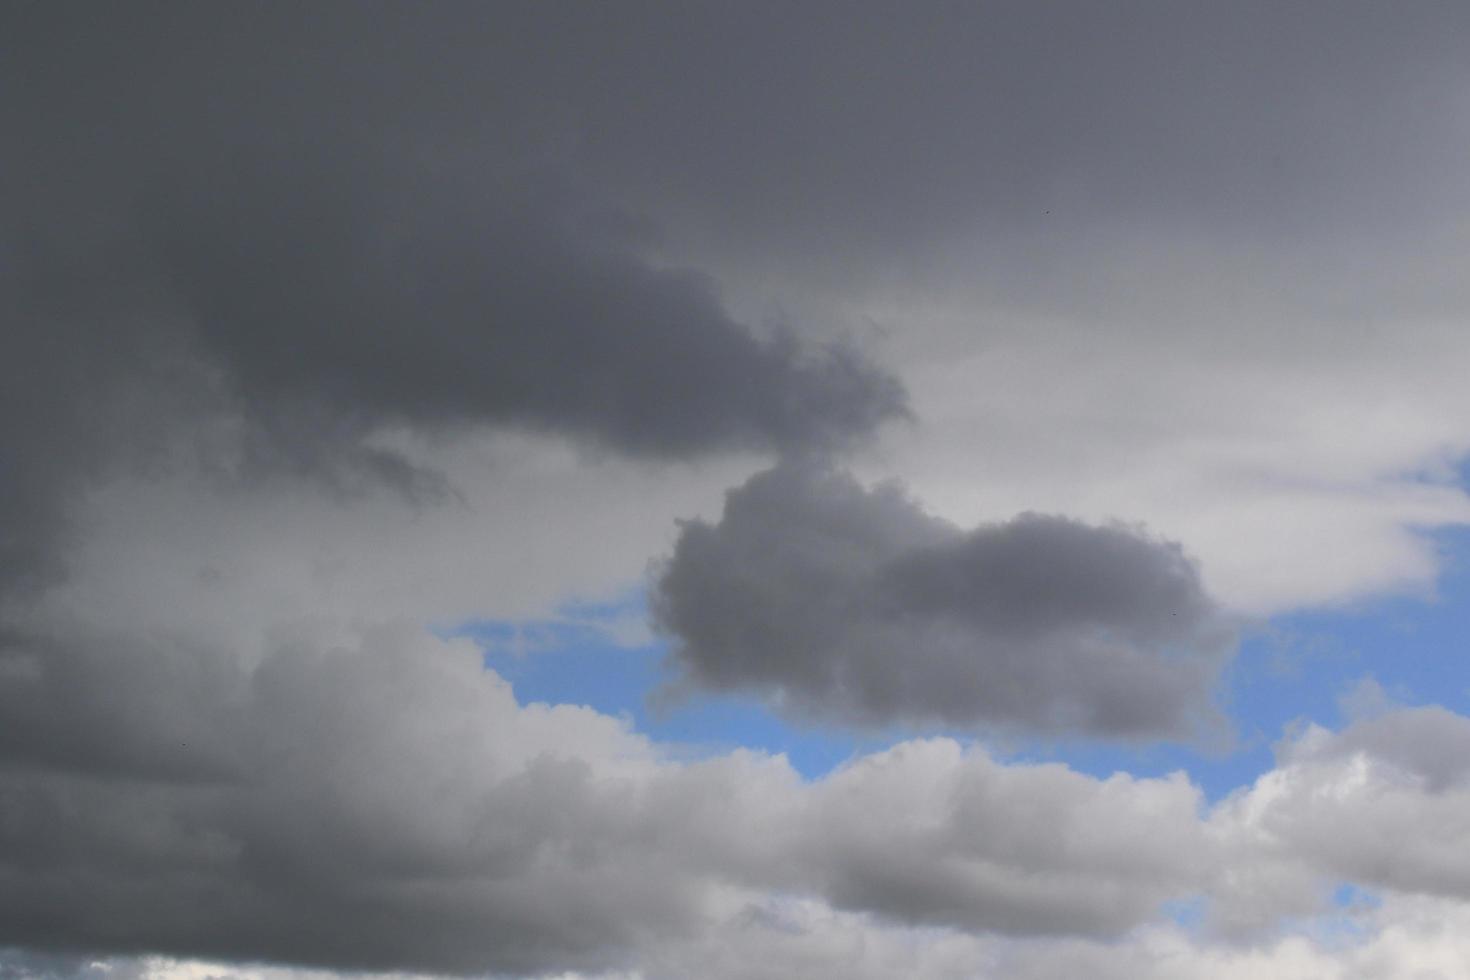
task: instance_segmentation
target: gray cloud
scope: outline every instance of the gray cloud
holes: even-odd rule
[[[1466,200],[1458,162],[1470,146],[1463,119],[1465,12],[1454,4],[1431,3],[1394,13],[1372,3],[1181,5],[1144,0],[1100,7],[1074,2],[935,3],[900,15],[884,4],[632,6],[613,14],[521,7],[508,14],[503,38],[470,22],[459,41],[446,43],[429,16],[406,17],[399,56],[437,61],[434,73],[413,83],[412,95],[456,118],[455,85],[534,94],[497,100],[485,111],[522,140],[517,145],[657,214],[687,243],[761,275],[860,293],[877,285],[922,290],[961,278],[1001,305],[1116,318],[1119,327],[1165,336],[1199,325],[1253,335],[1241,308],[1330,309],[1334,318],[1382,308],[1463,309],[1465,294],[1449,267],[1429,265]],[[1355,242],[1393,242],[1364,263]],[[1160,266],[1197,288],[1160,280]],[[487,55],[477,64],[462,52],[475,46]]]
[[[1299,913],[1313,901],[1312,888],[1343,881],[1409,895],[1429,895],[1463,902],[1470,898],[1470,860],[1466,859],[1470,822],[1470,791],[1464,752],[1470,736],[1470,719],[1437,706],[1394,709],[1335,733],[1310,724],[1283,743],[1276,768],[1222,803],[1210,817],[1215,830],[1239,853],[1252,853],[1254,861],[1220,869],[1221,891],[1236,893],[1220,912],[1227,923],[1259,927],[1277,915]]]
[[[1289,748],[1285,754],[1288,761],[1320,759],[1345,760],[1359,755],[1375,759],[1423,785],[1431,793],[1470,788],[1470,722],[1465,717],[1438,706],[1410,708],[1395,705],[1392,710],[1358,721],[1331,739],[1307,739],[1304,745]]]
[[[4,980],[101,980],[107,976],[119,980],[145,980],[148,972],[137,962],[98,962],[86,957],[32,953],[22,950],[0,950],[0,977]]]
[[[38,696],[39,707],[8,735],[0,778],[0,942],[39,950],[135,952],[360,968],[532,974],[559,969],[603,969],[635,963],[642,950],[697,940],[740,906],[772,892],[800,895],[895,921],[984,932],[1116,934],[1147,918],[1156,904],[1189,888],[1199,875],[1198,791],[1184,779],[1100,781],[1057,766],[1011,767],[948,740],[911,743],[853,762],[817,783],[803,782],[783,759],[744,753],[676,762],[616,719],[572,706],[520,705],[469,644],[448,645],[399,630],[380,630],[339,646],[307,633],[281,639],[255,667],[210,646],[112,644],[110,669],[74,670],[57,657],[0,670],[7,714],[25,695]]]
[[[739,960],[770,944],[816,971],[876,966],[826,929],[899,946],[944,949],[942,975],[972,975],[996,942],[1058,936],[1120,939],[1155,921],[1162,903],[1208,894],[1209,922],[1257,936],[1281,915],[1315,915],[1340,881],[1462,899],[1470,885],[1462,856],[1467,794],[1459,771],[1447,772],[1441,740],[1460,740],[1469,721],[1439,709],[1397,710],[1335,734],[1313,728],[1290,741],[1275,771],[1209,810],[1187,777],[1097,779],[1056,764],[1012,764],[948,739],[916,740],[852,760],[821,779],[803,781],[784,760],[745,752],[681,761],[612,718],[577,706],[520,705],[468,643],[447,644],[404,629],[379,629],[342,643],[305,628],[280,634],[259,661],[208,644],[81,636],[73,639],[98,662],[79,670],[62,657],[0,664],[0,707],[22,724],[7,730],[0,772],[0,943],[27,947],[11,967],[66,975],[71,954],[153,954],[371,970],[404,969],[458,973],[639,969],[657,977],[708,954],[740,977]]]
[[[193,393],[179,381],[188,377],[166,342],[133,319],[138,298],[128,269],[99,271],[89,258],[0,224],[0,326],[7,356],[0,358],[0,457],[4,457],[4,475],[0,482],[0,593],[32,594],[57,580],[62,568],[56,549],[65,535],[65,514],[80,484],[113,468],[121,457],[145,467],[156,460],[163,444],[160,421],[180,403],[192,401]]]
[[[521,709],[471,649],[449,650],[380,632],[353,648],[321,649],[288,640],[254,670],[204,645],[152,652],[167,669],[149,670],[149,655],[121,644],[109,651],[118,670],[71,671],[56,657],[35,664],[42,685],[65,694],[41,699],[54,712],[11,735],[0,783],[0,941],[61,950],[107,949],[365,967],[533,973],[550,966],[603,966],[620,961],[635,936],[687,929],[702,892],[695,860],[686,867],[638,825],[662,819],[641,807],[639,785],[658,774],[649,748],[615,721],[578,708]],[[88,752],[85,766],[72,765],[49,743],[70,731],[72,742],[112,740],[117,750]],[[0,683],[19,696],[37,687],[8,669]],[[220,683],[198,683],[202,669],[220,674]],[[77,710],[78,703],[105,703],[109,710]]]
[[[897,922],[1017,935],[1118,935],[1151,917],[1161,902],[1191,892],[1212,854],[1196,820],[1201,796],[1183,776],[1141,781],[1121,775],[1102,782],[1059,765],[1005,766],[977,750],[963,752],[954,742],[905,742],[894,749],[858,760],[814,785],[815,804],[802,825],[803,838],[787,859],[810,867],[824,897],[838,908],[875,912]]]
[[[333,479],[384,478],[410,488],[424,481],[405,461],[370,443],[372,436],[394,425],[441,434],[489,424],[567,436],[590,446],[647,457],[684,458],[709,452],[845,445],[906,410],[899,383],[846,345],[806,348],[789,331],[761,339],[725,314],[708,280],[692,272],[655,269],[622,247],[524,202],[420,200],[384,175],[381,186],[354,186],[356,172],[291,179],[216,174],[203,192],[171,188],[106,248],[71,260],[65,244],[17,239],[9,333],[4,445],[17,470],[0,499],[11,515],[0,559],[17,580],[45,567],[69,491],[120,463],[135,467],[149,443],[211,444],[193,432],[245,427],[206,463],[302,471]]]
[[[677,458],[715,450],[757,450],[847,443],[904,410],[900,385],[849,348],[804,351],[792,333],[761,340],[723,312],[711,281],[693,272],[653,268],[612,236],[568,213],[552,195],[457,187],[454,195],[380,178],[354,189],[355,173],[324,173],[312,181],[295,172],[275,179],[209,180],[201,198],[190,195],[157,210],[164,263],[209,360],[225,367],[249,413],[287,436],[304,429],[301,414],[317,424],[363,430],[391,423],[430,428],[495,422],[564,434],[601,446],[636,454]]]
[[[365,479],[424,489],[424,474],[372,441],[394,427],[443,436],[486,425],[528,430],[643,459],[851,444],[905,409],[899,382],[842,343],[809,343],[787,328],[753,331],[724,309],[712,278],[648,258],[640,218],[523,160],[444,164],[445,145],[395,128],[424,108],[353,109],[380,63],[358,63],[343,91],[306,34],[353,61],[359,49],[314,13],[298,24],[283,6],[245,19],[232,41],[181,8],[145,7],[130,16],[33,8],[7,10],[0,123],[20,151],[8,166],[0,240],[7,356],[1,360],[0,591],[7,618],[0,659],[0,941],[34,949],[201,953],[230,959],[520,973],[622,963],[637,943],[693,929],[728,857],[704,856],[639,799],[660,776],[655,752],[612,720],[575,709],[519,709],[471,651],[435,661],[381,638],[349,651],[269,640],[265,657],[164,629],[150,635],[38,623],[29,600],[57,583],[80,496],[106,479],[180,465],[230,476],[287,470],[346,486]],[[280,55],[282,73],[259,73],[260,58]],[[396,70],[410,78],[433,60],[410,60]],[[365,16],[380,44],[393,25]]]
[[[966,532],[926,514],[894,484],[869,490],[822,462],[788,460],[729,493],[720,523],[688,522],[655,585],[655,618],[672,639],[681,683],[707,689],[756,691],[791,713],[868,724],[917,722],[1121,736],[1186,734],[1209,713],[1206,691],[1230,641],[1228,632],[1181,548],[1122,525],[1092,526],[1062,517],[1029,514]]]
[[[1369,322],[1386,311],[1443,319],[1466,309],[1458,226],[1469,132],[1462,122],[1464,12],[1457,5],[1423,4],[1406,13],[1371,4],[1231,4],[1230,10],[1140,2],[1100,8],[1074,3],[937,4],[899,18],[884,4],[597,9],[516,5],[396,10],[274,4],[207,13],[164,3],[85,11],[28,5],[6,12],[3,123],[12,143],[3,203],[71,255],[101,256],[108,283],[138,265],[168,283],[143,312],[203,318],[197,340],[247,402],[260,451],[305,467],[368,470],[413,483],[400,461],[361,446],[362,429],[396,421],[424,425],[485,420],[531,425],[650,454],[696,445],[777,445],[860,433],[896,409],[893,386],[859,358],[811,346],[804,358],[754,338],[679,267],[713,272],[745,310],[773,292],[850,304],[826,319],[874,304],[910,343],[895,295],[919,307],[943,295],[971,317],[942,347],[1046,331],[1058,317],[1108,323],[1103,354],[1182,349],[1181,363],[1289,355],[1313,364],[1379,343],[1367,374],[1377,386],[1386,353],[1431,349]],[[526,174],[547,174],[666,236],[597,234],[520,190]],[[574,334],[473,330],[475,302],[507,301],[502,312],[574,313],[596,303],[609,329]],[[1126,430],[1055,441],[1062,456],[1107,451],[1160,428],[1126,418]],[[526,274],[524,294],[464,273],[478,256]],[[683,315],[710,344],[672,351],[656,341]],[[605,376],[589,368],[614,329],[630,331]],[[1007,469],[1050,456],[1019,437]],[[382,325],[415,314],[415,343]],[[72,275],[70,292],[97,293],[97,274]],[[16,416],[56,415],[58,399],[16,409]],[[716,367],[724,356],[751,374],[748,386]],[[40,512],[50,495],[37,489],[15,506]],[[250,307],[272,316],[270,330],[242,320]],[[582,286],[563,291],[553,258]],[[534,370],[562,357],[573,376]],[[1008,435],[1008,417],[974,428]],[[1424,460],[1393,460],[1384,469],[1412,469]],[[1058,370],[1023,360],[1015,372]],[[508,372],[500,353],[527,359]]]
[[[71,495],[109,473],[201,453],[217,469],[303,472],[341,486],[387,481],[415,493],[443,488],[373,440],[388,428],[440,435],[489,425],[548,433],[596,449],[666,460],[718,452],[849,445],[906,411],[902,385],[848,343],[804,341],[790,325],[754,330],[730,315],[709,275],[647,257],[648,221],[574,176],[504,152],[487,130],[469,155],[409,125],[432,111],[389,99],[363,116],[364,90],[382,70],[408,78],[434,59],[425,51],[388,69],[351,42],[358,29],[385,44],[395,29],[376,15],[339,34],[337,21],[264,6],[227,30],[182,9],[148,5],[117,21],[109,11],[54,11],[30,5],[7,12],[0,127],[20,150],[8,164],[0,245],[6,344],[0,450],[6,457],[0,585],[54,582]],[[260,75],[263,57],[281,57],[280,74]],[[321,53],[341,52],[340,75]]]
[[[187,5],[18,4],[0,9],[0,131],[7,137],[0,252],[0,942],[53,950],[154,951],[371,968],[522,972],[655,963],[649,975],[687,976],[707,967],[713,922],[744,922],[708,975],[904,975],[902,949],[876,968],[874,921],[962,931],[1115,936],[1203,882],[1231,895],[1242,917],[1310,908],[1323,883],[1349,874],[1387,888],[1466,896],[1463,718],[1403,714],[1298,745],[1273,775],[1196,827],[1197,794],[1184,780],[1095,780],[1057,768],[1006,767],[944,741],[907,746],[805,785],[781,761],[743,755],[677,764],[612,720],[576,708],[519,707],[470,650],[450,656],[380,635],[356,644],[258,638],[273,614],[234,594],[259,649],[164,629],[144,635],[27,615],[62,573],[78,498],[98,483],[179,463],[236,476],[289,471],[344,488],[385,481],[416,494],[444,489],[375,439],[397,428],[439,438],[486,426],[529,430],[642,460],[850,446],[905,409],[894,377],[796,315],[789,333],[760,323],[767,289],[843,322],[852,310],[958,306],[963,323],[924,351],[1001,353],[984,376],[958,364],[962,394],[993,387],[985,426],[1011,453],[963,452],[1029,489],[1011,469],[1040,456],[1054,486],[1091,465],[1129,474],[1161,438],[1279,450],[1297,488],[1353,473],[1408,473],[1458,447],[1465,211],[1464,5],[943,3],[903,12],[890,5]],[[770,694],[788,711],[867,724],[905,721],[1117,736],[1190,732],[1224,648],[1215,611],[1179,550],[1130,529],[1033,515],[967,532],[926,515],[895,489],[867,490],[822,468],[790,462],[737,491],[721,524],[689,524],[661,586],[662,615],[690,683]],[[85,960],[25,954],[0,960],[0,974],[94,972]],[[833,934],[782,918],[780,897],[796,894],[842,923]],[[161,583],[133,598],[165,621],[190,595]],[[1337,567],[1338,524],[1295,550]],[[1239,487],[1165,440],[1239,508]],[[1294,510],[1263,524],[1275,566]],[[1279,444],[1304,399],[1324,421]],[[1277,456],[1226,461],[1280,484]],[[1053,346],[1052,358],[1007,360],[1016,338]],[[927,972],[974,976],[970,949]],[[1392,521],[1432,524],[1447,508],[1394,511]],[[1388,316],[1448,323],[1406,338]],[[1087,974],[1090,954],[1032,975]],[[1171,380],[1150,403],[1139,379]]]
[[[172,320],[248,408],[267,415],[305,401],[327,425],[506,423],[571,434],[620,450],[674,456],[717,449],[776,448],[858,437],[902,408],[898,384],[850,350],[802,348],[794,338],[759,339],[724,311],[709,277],[645,259],[649,222],[562,168],[539,165],[496,132],[496,107],[463,105],[435,87],[404,99],[440,65],[462,73],[486,64],[471,45],[436,51],[462,30],[503,39],[511,26],[471,17],[399,25],[380,13],[344,22],[323,10],[309,14],[267,4],[230,25],[161,4],[114,22],[111,12],[35,11],[13,15],[11,70],[49,92],[47,102],[7,99],[4,121],[24,145],[9,192],[17,226],[51,247],[32,251],[46,265],[32,274],[60,278],[56,253],[75,259],[67,288],[114,315],[107,333]],[[483,109],[492,115],[461,137],[426,130],[438,105],[459,126]],[[404,88],[371,105],[366,97],[386,79]],[[402,44],[401,57],[385,65],[373,49]],[[481,91],[495,75],[453,79]],[[267,51],[279,59],[278,72],[259,71]]]
[[[1411,909],[1427,923],[1443,922],[1445,914],[1463,915],[1470,892],[1470,864],[1464,859],[1470,799],[1461,764],[1448,758],[1470,728],[1470,719],[1438,707],[1395,709],[1335,732],[1310,724],[1290,734],[1278,749],[1277,765],[1199,814],[1197,833],[1158,829],[1174,842],[1153,853],[1156,858],[1175,850],[1173,859],[1194,869],[1193,897],[1201,918],[1192,935],[1221,945],[1212,957],[1253,956],[1283,935],[1283,925],[1323,914],[1364,924],[1363,908],[1345,909],[1339,889],[1352,884],[1373,907]],[[1435,947],[1422,936],[1399,936],[1407,955]],[[1061,943],[1037,949],[1043,960],[1078,944]],[[1139,948],[1140,966],[1154,961],[1146,949]],[[1260,972],[1240,964],[1243,976]],[[1129,793],[1134,806],[1143,798]]]

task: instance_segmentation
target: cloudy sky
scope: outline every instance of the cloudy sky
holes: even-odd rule
[[[630,980],[831,979],[1454,980],[1470,973],[1470,10],[1455,2],[395,3],[10,3],[0,13],[0,980],[327,980],[348,974]]]

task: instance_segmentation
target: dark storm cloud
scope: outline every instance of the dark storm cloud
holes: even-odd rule
[[[751,690],[767,695],[787,711],[869,724],[933,722],[1121,736],[1185,734],[1206,713],[1207,687],[1228,645],[1228,634],[1191,561],[1175,546],[1124,526],[1093,526],[1063,517],[1029,514],[966,532],[926,514],[894,485],[868,490],[822,463],[787,461],[729,493],[720,523],[688,522],[655,588],[655,619],[675,640],[674,658],[687,684],[717,690]]]
[[[954,272],[955,248],[971,260],[959,270],[1014,300],[1055,308],[1101,293],[1097,265],[1133,251],[1167,258],[1169,243],[1208,241],[1215,257],[1236,247],[1269,252],[1283,264],[1254,270],[1270,285],[1234,280],[1229,295],[1326,300],[1342,286],[1344,234],[1397,244],[1382,266],[1358,264],[1354,292],[1393,282],[1407,267],[1393,255],[1416,255],[1453,223],[1468,202],[1459,176],[1470,138],[1463,118],[1470,16],[1460,3],[1430,3],[1391,9],[1375,3],[1174,3],[1146,0],[1110,4],[1010,1],[896,7],[888,3],[622,5],[595,13],[564,7],[519,7],[488,68],[442,63],[427,86],[477,85],[532,93],[517,104],[496,103],[500,118],[539,155],[659,215],[743,268],[862,290],[872,277],[922,285]],[[1168,287],[1133,274],[1111,291],[1114,302]],[[417,19],[407,45],[430,47],[433,31]],[[1454,285],[1436,280],[1435,300]]]
[[[8,8],[0,118],[9,143],[0,238],[5,293],[3,389],[0,584],[45,583],[59,568],[54,552],[70,493],[118,464],[133,465],[145,447],[214,422],[216,433],[243,419],[234,459],[344,480],[385,478],[414,490],[426,477],[369,440],[387,426],[439,432],[489,425],[542,431],[615,452],[674,459],[710,452],[846,445],[906,410],[899,382],[843,343],[805,344],[790,327],[755,332],[726,313],[713,280],[695,271],[653,264],[641,254],[646,222],[497,147],[503,133],[490,118],[479,121],[467,155],[452,136],[414,128],[437,118],[433,92],[422,105],[404,99],[436,59],[425,49],[384,65],[367,54],[393,39],[394,17],[380,9],[346,24],[326,12],[264,7],[215,19],[178,7],[50,9],[28,4]]]
[[[181,420],[208,405],[210,385],[164,327],[149,314],[157,300],[134,255],[111,254],[100,264],[90,242],[60,240],[36,216],[8,221],[25,212],[17,208],[0,220],[0,609],[6,598],[30,598],[59,581],[65,571],[61,550],[69,541],[67,513],[82,488],[122,468],[139,473],[162,463]]]
[[[342,190],[356,175],[323,173],[304,183],[300,174],[264,182],[212,178],[199,198],[187,197],[168,209],[162,252],[171,278],[212,362],[226,368],[251,413],[287,415],[280,425],[294,425],[293,407],[337,425],[403,424],[436,428],[488,421],[545,430],[631,453],[677,458],[711,450],[843,444],[903,410],[900,386],[853,351],[835,347],[806,353],[791,334],[761,341],[722,311],[712,282],[690,271],[653,269],[610,236],[560,213],[549,195],[468,200],[381,186]]]
[[[647,256],[649,240],[596,232],[552,196],[525,193],[526,175],[550,174],[604,213],[669,227],[746,267],[862,285],[896,268],[924,268],[956,235],[975,245],[962,274],[1043,307],[1107,295],[1118,304],[1169,293],[1093,267],[1099,256],[1170,254],[1176,231],[1260,246],[1288,240],[1288,260],[1228,289],[1231,310],[1252,290],[1321,293],[1321,272],[1352,261],[1354,286],[1397,274],[1392,263],[1306,258],[1362,236],[1404,235],[1406,256],[1435,240],[1421,231],[1462,210],[1455,186],[1470,134],[1458,121],[1467,21],[1459,5],[1141,4],[938,4],[902,12],[887,4],[546,6],[259,4],[219,10],[180,4],[12,5],[5,10],[0,116],[7,139],[3,252],[9,275],[44,278],[88,311],[63,326],[49,314],[25,328],[7,311],[5,455],[13,461],[0,500],[16,516],[0,545],[1,574],[26,579],[43,566],[69,478],[98,451],[67,417],[122,379],[131,390],[160,383],[112,362],[158,336],[200,358],[218,395],[247,415],[251,453],[301,469],[376,474],[410,485],[422,475],[362,439],[380,425],[517,424],[640,455],[846,442],[902,411],[897,383],[851,351],[756,337],[722,308],[708,279]],[[70,361],[99,346],[98,377],[79,381]],[[1434,305],[1438,286],[1415,289],[1416,303]],[[1215,315],[1193,303],[1189,323]]]
[[[65,642],[15,633],[0,641],[0,715],[7,722],[0,732],[0,766],[71,772],[86,775],[206,783],[240,775],[240,748],[232,741],[238,734],[248,677],[239,665],[219,651],[166,636],[129,637],[112,634],[73,637]]]
[[[118,21],[110,11],[12,12],[31,48],[16,38],[8,122],[21,144],[8,194],[20,232],[49,244],[36,261],[58,252],[79,256],[68,287],[114,313],[129,300],[134,321],[92,324],[97,336],[167,324],[224,377],[226,388],[288,440],[292,429],[349,434],[383,423],[435,426],[489,422],[549,430],[622,451],[674,457],[721,449],[764,449],[847,442],[903,410],[899,384],[849,349],[804,347],[789,333],[762,339],[724,312],[713,280],[694,271],[652,265],[640,253],[648,222],[579,189],[575,176],[547,170],[502,143],[521,129],[496,119],[493,77],[459,79],[491,101],[462,103],[431,87],[421,104],[405,100],[441,58],[409,29],[401,59],[384,64],[372,52],[397,42],[395,18],[382,12],[346,23],[318,11],[264,6],[227,26],[182,8],[146,6]],[[422,132],[445,112],[468,126],[467,110],[488,112],[467,135]],[[446,53],[458,71],[474,70],[473,48],[456,41]],[[453,18],[426,24],[408,20],[452,42]],[[488,41],[512,30],[471,17],[466,29],[492,30]],[[260,58],[278,58],[279,73],[264,71]]]
[[[1395,10],[1373,3],[1010,2],[896,8],[889,4],[696,4],[391,6],[258,4],[223,11],[144,3],[120,10],[29,6],[10,13],[9,98],[26,126],[11,169],[42,167],[44,196],[82,201],[121,175],[225,170],[236,150],[265,148],[293,160],[314,143],[347,148],[358,160],[391,155],[435,169],[498,175],[548,169],[776,271],[791,264],[854,284],[897,267],[924,267],[960,239],[981,239],[987,264],[966,274],[1019,276],[1011,288],[1037,300],[1087,289],[1060,261],[1100,249],[1150,248],[1182,232],[1269,249],[1314,283],[1321,248],[1350,231],[1411,238],[1454,216],[1466,199],[1457,178],[1470,138],[1461,113],[1470,18],[1462,4],[1426,3]]]

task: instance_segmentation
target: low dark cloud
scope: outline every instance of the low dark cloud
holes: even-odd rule
[[[270,110],[271,98],[251,87],[253,49],[243,42],[212,67],[182,65],[198,55],[110,22],[107,12],[52,14],[30,6],[8,12],[7,74],[0,124],[20,151],[8,165],[0,243],[5,355],[0,364],[0,453],[6,461],[0,499],[0,586],[40,588],[60,575],[68,509],[76,493],[107,475],[189,458],[224,472],[287,471],[346,487],[383,482],[413,492],[443,492],[442,483],[372,441],[387,428],[442,434],[489,426],[545,433],[597,450],[668,460],[719,452],[849,445],[907,410],[900,382],[845,343],[805,344],[789,326],[755,331],[726,312],[714,280],[694,270],[655,265],[642,254],[648,223],[559,179],[520,168],[445,164],[426,148],[362,126],[332,125],[331,84],[305,84],[293,97],[302,113]],[[179,14],[153,10],[138,19],[162,30]],[[175,85],[197,68],[197,85]]]
[[[148,649],[113,638],[86,638],[88,669],[74,669],[75,656],[5,664],[0,677],[7,717],[28,694],[34,706],[7,735],[0,775],[0,942],[53,950],[152,952],[364,968],[535,973],[549,966],[600,966],[619,961],[637,934],[683,929],[697,894],[698,861],[686,868],[652,836],[639,843],[618,808],[633,802],[632,785],[593,769],[629,752],[632,772],[648,776],[647,750],[616,721],[574,708],[520,711],[506,686],[484,671],[476,653],[379,633],[352,647],[285,642],[252,669],[229,652],[198,643]]]
[[[6,396],[5,450],[16,470],[3,495],[13,534],[0,556],[15,577],[45,560],[45,535],[59,520],[57,502],[70,482],[137,459],[141,444],[160,431],[190,432],[212,418],[219,430],[243,421],[229,447],[241,461],[340,479],[356,474],[409,484],[420,475],[369,441],[389,426],[441,434],[481,426],[506,426],[567,437],[593,448],[675,460],[712,452],[845,445],[906,411],[897,380],[843,344],[807,348],[787,329],[761,338],[724,312],[712,282],[692,271],[653,268],[627,246],[566,214],[554,197],[477,188],[464,200],[371,167],[352,167],[344,155],[341,170],[287,175],[241,163],[180,187],[150,187],[145,207],[111,229],[105,243],[77,248],[48,231],[13,230]]]
[[[904,410],[899,384],[850,348],[804,349],[792,333],[759,338],[723,311],[713,281],[688,270],[654,268],[613,233],[574,212],[557,194],[456,186],[448,193],[421,178],[408,182],[372,172],[365,187],[356,167],[348,172],[212,178],[205,189],[154,209],[166,272],[207,359],[225,369],[248,413],[274,432],[311,433],[320,425],[350,431],[391,424],[433,428],[497,423],[567,435],[592,445],[647,456],[678,458],[716,450],[761,450],[848,443]]]
[[[878,725],[914,722],[1122,736],[1186,734],[1208,714],[1208,686],[1230,642],[1222,618],[1202,588],[1196,568],[1177,546],[1123,525],[1093,526],[1063,517],[1029,514],[967,532],[925,513],[895,485],[869,490],[823,463],[786,461],[729,493],[720,523],[688,522],[656,583],[655,616],[675,642],[673,657],[683,684],[702,689],[757,691],[791,714]]]

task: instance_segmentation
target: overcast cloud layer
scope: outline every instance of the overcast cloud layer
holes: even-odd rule
[[[1470,717],[1363,696],[1350,722],[1292,727],[1267,772],[1211,802],[1190,775],[1091,774],[1044,757],[1055,736],[1106,740],[1123,753],[1230,729],[1218,686],[1242,618],[1434,586],[1442,558],[1428,532],[1470,521],[1461,465],[1469,450],[1470,14],[1462,3],[1265,3],[342,4],[10,3],[0,15],[0,899],[0,977],[327,977],[344,970],[619,978],[1454,978],[1470,974]],[[779,753],[653,741],[628,719],[574,704],[526,704],[450,626],[477,617],[547,616],[566,601],[628,596],[644,586],[671,665],[665,696],[744,695],[808,726],[906,735],[806,777]]]
[[[1124,525],[1092,526],[1063,517],[1031,514],[965,531],[925,513],[895,484],[867,490],[846,474],[812,461],[787,461],[729,492],[720,523],[688,522],[655,587],[655,619],[675,640],[673,655],[689,686],[760,692],[788,712],[862,724],[927,723],[1125,736],[1187,735],[1208,713],[1208,686],[1229,642],[1228,629],[1181,548]]]
[[[275,114],[253,85],[258,48],[237,36],[209,68],[195,62],[209,41],[178,47],[166,39],[174,29],[214,31],[184,7],[49,9],[28,3],[9,10],[3,120],[18,150],[7,167],[5,224],[1,231],[7,336],[3,451],[18,464],[1,497],[9,530],[0,550],[0,580],[29,582],[57,570],[53,548],[67,497],[108,467],[158,456],[178,441],[221,471],[304,473],[343,487],[381,479],[415,493],[444,491],[438,480],[371,440],[393,426],[439,434],[493,425],[554,433],[597,449],[675,459],[722,451],[844,446],[906,412],[899,381],[844,343],[805,345],[785,326],[754,333],[723,310],[714,281],[692,270],[652,265],[637,249],[643,218],[568,187],[560,174],[443,161],[379,132],[326,122],[339,109],[323,79],[295,78],[291,97],[307,115]],[[245,15],[241,28],[290,29],[295,17],[284,7]]]

